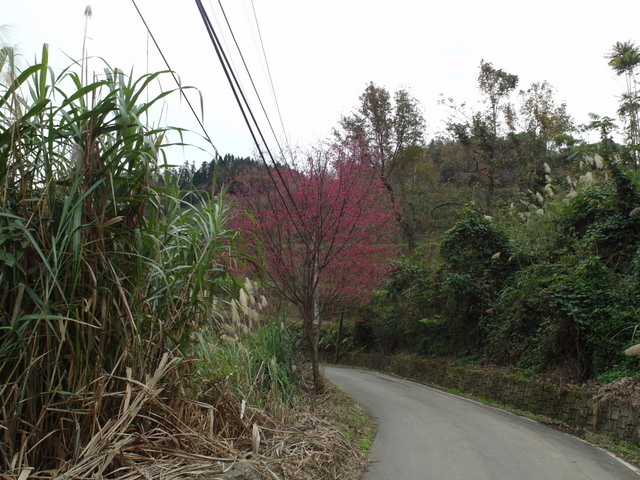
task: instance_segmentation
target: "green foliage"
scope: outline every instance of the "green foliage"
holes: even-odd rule
[[[297,360],[295,352],[300,351],[299,340],[286,321],[269,321],[253,329],[235,339],[225,336],[222,341],[217,333],[210,331],[196,334],[199,342],[195,355],[203,361],[197,363],[197,376],[201,381],[206,380],[214,384],[227,384],[240,400],[246,400],[249,404],[264,407],[273,407],[284,403],[290,405],[293,401],[297,383],[295,364]]]
[[[497,297],[492,315],[486,318],[485,325],[487,336],[486,354],[492,361],[502,364],[515,364],[522,368],[528,369],[540,365],[540,358],[537,334],[544,321],[546,309],[540,292],[551,283],[556,271],[556,266],[548,263],[535,263],[516,272]]]
[[[440,275],[442,280],[441,293],[443,300],[443,313],[460,339],[460,346],[477,346],[483,339],[483,334],[480,328],[483,315],[491,305],[509,277],[516,268],[512,248],[506,236],[496,229],[490,220],[481,218],[473,211],[469,211],[466,219],[459,222],[445,234],[440,250],[443,263]]]
[[[627,77],[628,90],[620,112],[627,125],[627,145],[617,145],[610,136],[616,127],[613,119],[592,114],[590,124],[583,128],[598,131],[602,139],[596,144],[587,144],[570,136],[576,130],[563,102],[555,102],[553,88],[545,82],[534,83],[520,94],[519,110],[510,105],[510,96],[519,78],[481,61],[478,83],[488,109],[469,111],[447,99],[454,112],[448,126],[450,137],[433,140],[425,150],[434,182],[422,192],[414,180],[420,155],[412,156],[409,169],[399,168],[390,177],[395,193],[401,192],[405,214],[420,205],[422,212],[430,212],[434,220],[444,211],[447,221],[438,221],[438,230],[429,231],[432,242],[439,242],[439,259],[416,250],[396,265],[385,285],[362,315],[361,340],[386,352],[411,349],[426,355],[453,355],[517,366],[531,372],[567,374],[573,379],[610,378],[637,368],[637,359],[621,356],[633,342],[640,318],[640,190],[638,173],[637,84],[633,76],[638,64],[636,45],[617,42],[608,58],[616,72]],[[470,211],[460,220],[460,204],[472,200],[493,219]],[[425,217],[410,217],[427,226]],[[442,225],[450,226],[454,219],[459,221],[446,232]]]
[[[562,209],[562,215],[558,220],[560,231],[564,236],[558,239],[570,244],[577,251],[595,250],[605,263],[616,272],[626,272],[640,242],[640,217],[631,213],[640,203],[640,198],[635,178],[612,159],[604,158],[605,166],[611,177],[602,179],[578,192],[577,196]]]
[[[496,296],[516,267],[516,263],[512,258],[512,248],[507,238],[495,228],[490,220],[481,218],[473,211],[468,211],[465,219],[460,221],[445,234],[439,250],[440,261],[428,254],[430,250],[417,249],[413,256],[395,263],[394,270],[388,275],[384,290],[376,292],[372,304],[363,316],[367,325],[371,330],[377,348],[387,353],[399,350],[413,350],[429,356],[447,355],[477,356],[484,337],[484,318]]]
[[[506,277],[512,269],[511,264],[512,249],[506,236],[497,230],[489,218],[482,218],[475,212],[469,209],[466,219],[460,221],[451,229],[445,233],[440,249],[444,270],[452,274],[468,274],[475,280],[489,280],[493,283],[498,282]]]
[[[542,292],[547,314],[539,332],[539,341],[543,364],[550,366],[558,364],[570,358],[577,359],[580,366],[579,374],[583,378],[588,378],[595,372],[602,371],[606,366],[606,359],[616,353],[615,345],[609,341],[620,327],[615,318],[612,291],[612,278],[611,273],[598,257],[593,256],[579,262],[566,271],[557,273],[548,287]]]
[[[432,292],[430,286],[435,274],[435,268],[426,261],[421,250],[417,250],[413,257],[398,261],[394,265],[394,269],[388,276],[383,289],[374,293],[373,299],[369,307],[361,309],[361,315],[366,325],[370,329],[377,348],[387,353],[408,348],[417,348],[420,337],[424,327],[420,320],[432,309]]]
[[[637,201],[637,189],[631,176],[618,165],[609,165],[610,176],[586,185],[569,200],[554,206],[547,204],[547,223],[557,226],[555,230],[545,229],[538,243],[546,246],[546,252],[536,247],[535,254],[529,256],[530,265],[522,269],[502,292],[496,305],[496,317],[489,332],[488,355],[495,360],[541,371],[547,371],[569,365],[576,376],[584,379],[629,367],[634,359],[621,358],[621,353],[629,344],[631,333],[638,320],[634,313],[639,296],[634,291],[637,285],[634,259],[639,246],[636,219],[628,214]],[[536,242],[522,244],[531,251]]]
[[[215,158],[208,162],[203,162],[197,169],[194,163],[187,162],[181,167],[173,170],[175,175],[179,178],[179,184],[181,188],[190,192],[188,196],[192,196],[194,191],[206,192],[210,196],[214,196],[223,192],[232,196],[237,193],[238,179],[246,172],[253,170],[259,170],[265,167],[262,163],[249,157],[239,157],[229,154],[225,154],[224,156]],[[280,168],[286,168],[282,164]]]
[[[640,204],[636,175],[622,165],[604,158],[605,173],[595,170],[565,197],[556,186],[557,195],[536,196],[523,212],[514,208],[492,220],[471,211],[444,235],[440,247],[441,264],[430,263],[416,255],[397,265],[378,297],[369,323],[382,350],[412,349],[426,355],[441,355],[480,359],[518,367],[530,372],[561,372],[573,379],[610,378],[633,370],[636,360],[621,355],[634,342],[633,337],[639,322],[640,293],[638,217],[630,212]],[[566,183],[571,190],[576,183]]]
[[[346,325],[341,333],[341,337],[338,344],[338,327],[336,326],[321,329],[318,344],[320,349],[329,352],[335,352],[339,348],[340,352],[345,353],[354,350],[355,346],[355,342],[353,336]]]

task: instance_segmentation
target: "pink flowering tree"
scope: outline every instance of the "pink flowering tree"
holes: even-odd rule
[[[255,171],[245,177],[235,200],[245,213],[238,213],[236,226],[255,235],[264,248],[267,274],[274,286],[282,296],[296,306],[303,322],[311,356],[315,391],[321,391],[324,385],[319,371],[318,348],[318,326],[320,317],[334,312],[339,305],[356,304],[378,286],[395,252],[394,245],[397,225],[388,192],[376,171],[360,159],[357,148],[342,148],[315,151],[298,170],[280,168],[267,172]]]

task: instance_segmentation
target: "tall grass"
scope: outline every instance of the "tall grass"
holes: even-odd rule
[[[249,330],[241,331],[230,336],[225,334],[221,342],[216,331],[204,331],[196,334],[199,341],[196,350],[196,355],[205,360],[199,365],[198,378],[229,388],[236,399],[261,408],[265,408],[276,414],[281,406],[292,406],[296,390],[296,357],[291,353],[299,349],[299,341],[289,326],[283,322],[267,322]],[[226,324],[233,331],[238,329]]]
[[[166,352],[176,352],[199,326],[216,320],[220,295],[236,284],[228,274],[233,233],[225,228],[226,211],[220,202],[205,201],[196,207],[183,202],[174,178],[161,169],[166,165],[167,129],[147,127],[141,118],[171,92],[163,91],[149,101],[146,92],[162,73],[149,74],[136,79],[106,65],[103,74],[94,83],[83,84],[76,65],[58,74],[48,65],[48,52],[45,46],[40,63],[15,72],[9,50],[1,65],[11,66],[12,75],[4,75],[0,93],[0,470],[61,468],[65,459],[75,458],[87,442],[122,405],[114,399],[114,392],[125,391],[127,378],[143,378],[154,371]],[[179,371],[174,371],[176,388],[180,388]]]

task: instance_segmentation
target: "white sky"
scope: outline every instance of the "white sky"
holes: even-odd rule
[[[406,87],[421,102],[431,136],[442,128],[447,112],[437,103],[440,95],[471,103],[477,98],[477,75],[481,59],[520,77],[519,88],[527,88],[532,82],[548,80],[578,123],[585,123],[589,112],[615,117],[618,96],[624,89],[624,80],[613,73],[604,57],[616,41],[640,42],[640,2],[633,0],[590,2],[571,0],[539,0],[531,3],[500,0],[444,0],[437,2],[402,0],[381,3],[374,0],[221,0],[278,138],[284,140],[260,51],[257,31],[252,12],[255,8],[286,133],[294,146],[307,146],[327,137],[341,116],[349,113],[357,106],[358,98],[370,81],[391,91]],[[65,54],[77,60],[81,57],[85,23],[84,10],[88,3],[94,12],[88,26],[88,54],[105,58],[110,65],[138,75],[166,68],[152,43],[147,57],[147,34],[131,0],[0,0],[0,25],[8,25],[4,40],[17,47],[28,63],[39,54],[43,42],[50,44],[53,65],[68,66]],[[253,144],[223,74],[193,0],[135,0],[169,62],[184,84],[197,87],[203,94],[206,128],[220,154],[252,155]],[[168,123],[197,130],[197,124],[177,97],[168,104]],[[219,28],[247,95],[252,90],[226,27]],[[203,0],[214,24],[225,25],[217,0]],[[257,116],[262,110],[252,94],[249,101]],[[201,154],[183,153],[195,162],[207,158]],[[262,115],[257,117],[265,134],[270,130]],[[161,86],[174,88],[168,76]],[[97,71],[102,69],[96,60],[89,65]],[[268,143],[275,149],[274,137],[268,136]]]

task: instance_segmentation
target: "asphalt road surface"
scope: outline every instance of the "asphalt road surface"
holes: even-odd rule
[[[373,372],[325,366],[325,377],[365,406],[379,421],[379,430],[370,452],[373,462],[363,480],[616,480],[640,480],[640,475],[631,467],[604,451],[569,435],[551,429],[526,418],[412,382]]]

